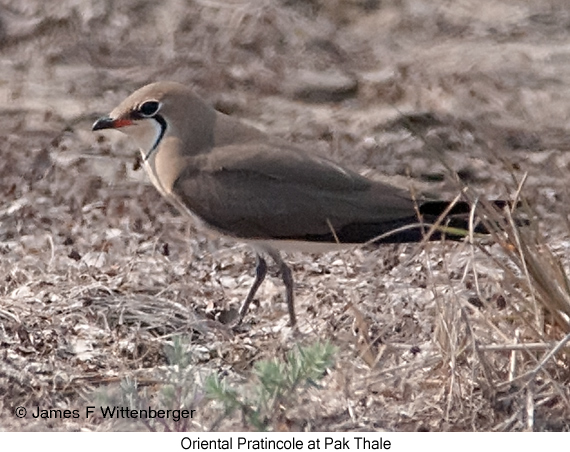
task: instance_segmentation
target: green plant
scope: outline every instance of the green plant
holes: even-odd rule
[[[319,388],[318,380],[322,379],[325,374],[326,369],[333,365],[335,348],[328,343],[318,343],[305,347],[298,346],[296,350],[288,352],[285,361],[275,359],[259,361],[254,366],[254,374],[256,382],[234,389],[217,375],[213,375],[207,378],[205,384],[205,392],[207,397],[221,403],[223,407],[223,412],[212,428],[215,429],[223,419],[232,415],[237,409],[241,411],[244,423],[249,424],[259,431],[269,430],[269,426],[280,420],[283,416],[296,402],[302,393],[311,387]]]

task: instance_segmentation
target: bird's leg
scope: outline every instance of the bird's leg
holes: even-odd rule
[[[295,327],[296,323],[296,319],[294,303],[294,282],[291,270],[283,260],[280,255],[278,251],[273,249],[268,251],[268,253],[275,262],[280,268],[280,273],[286,289],[286,299],[290,320],[290,326]]]
[[[290,321],[290,326],[294,327],[296,323],[296,319],[294,303],[294,297],[293,286],[294,282],[291,270],[283,261],[280,268],[282,278],[286,288],[286,299],[289,313]]]
[[[267,271],[267,265],[265,259],[258,254],[256,254],[256,274],[255,279],[250,289],[246,298],[240,307],[238,320],[236,326],[241,324],[254,297],[256,293],[263,281],[266,275]]]

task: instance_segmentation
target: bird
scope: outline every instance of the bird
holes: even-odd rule
[[[284,285],[290,326],[295,327],[297,321],[294,303],[294,281],[291,269],[280,255],[282,251],[299,251],[319,252],[367,243],[408,243],[439,239],[443,236],[459,241],[464,235],[453,233],[454,229],[429,228],[445,221],[447,226],[468,228],[466,217],[472,209],[467,202],[430,201],[418,202],[407,192],[388,184],[372,180],[331,160],[281,138],[270,135],[233,117],[216,110],[190,88],[177,82],[159,81],[142,87],[131,94],[107,115],[100,117],[92,126],[93,131],[114,129],[129,135],[139,147],[143,164],[153,185],[173,206],[193,220],[199,228],[252,245],[256,256],[255,278],[238,312],[236,325],[241,324],[267,272],[267,255],[278,265]],[[492,201],[499,210],[510,204],[505,201]]]

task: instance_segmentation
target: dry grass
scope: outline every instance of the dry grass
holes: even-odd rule
[[[144,430],[150,426],[136,421],[119,423],[101,419],[44,420],[29,417],[35,407],[81,409],[92,403],[124,403],[126,395],[157,407],[191,404],[199,414],[183,427],[193,430],[252,428],[238,416],[219,419],[219,410],[202,396],[204,377],[214,371],[234,388],[251,381],[253,363],[268,358],[283,359],[295,345],[330,341],[337,349],[336,363],[320,383],[282,411],[270,430],[376,430],[545,431],[570,429],[569,358],[570,285],[568,281],[568,126],[570,67],[566,48],[568,15],[563,0],[512,3],[486,0],[475,9],[470,2],[379,2],[213,1],[177,2],[60,2],[56,8],[38,0],[8,2],[0,8],[0,66],[2,70],[0,123],[6,139],[0,141],[0,254],[0,418],[4,430]],[[300,336],[288,330],[280,278],[268,278],[260,291],[244,333],[233,334],[222,321],[244,298],[253,277],[254,258],[248,250],[229,242],[209,240],[165,204],[136,167],[132,144],[118,137],[91,134],[90,122],[141,84],[166,77],[192,85],[221,109],[382,179],[410,188],[416,196],[477,199],[477,213],[499,227],[484,241],[359,248],[349,252],[287,257],[295,274]],[[305,103],[296,94],[306,74],[333,69],[359,86],[340,103]],[[522,200],[518,211],[531,220],[523,229],[486,206],[485,200],[499,197]],[[169,353],[177,335],[187,339],[175,360]],[[17,405],[28,408],[28,418],[20,421],[11,412]],[[181,427],[157,424],[156,429]]]

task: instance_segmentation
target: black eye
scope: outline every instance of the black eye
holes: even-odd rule
[[[147,101],[140,105],[138,109],[139,113],[144,117],[151,117],[155,115],[159,110],[161,106],[161,104],[157,101],[150,100],[152,101]]]

